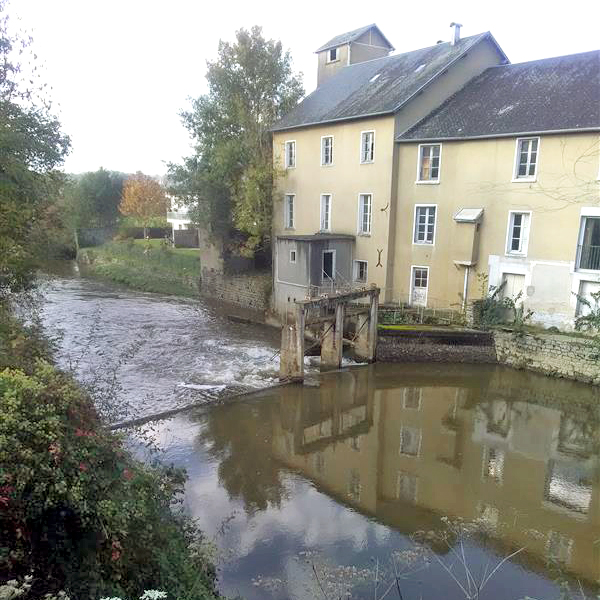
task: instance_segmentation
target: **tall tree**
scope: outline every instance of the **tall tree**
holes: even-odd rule
[[[165,215],[167,204],[167,200],[164,188],[157,180],[138,171],[136,174],[128,178],[124,185],[122,198],[119,209],[123,215],[136,217],[142,224],[144,228],[144,237],[147,237],[147,229],[152,218]]]
[[[207,63],[207,80],[210,92],[193,101],[191,109],[182,113],[182,120],[195,144],[195,154],[179,165],[170,165],[170,191],[189,205],[193,219],[223,236],[228,236],[233,228],[243,233],[243,242],[237,250],[242,254],[250,256],[270,243],[273,187],[277,174],[273,167],[270,126],[296,104],[304,93],[300,74],[293,73],[291,57],[279,41],[264,39],[261,27],[254,26],[250,31],[242,29],[237,32],[235,43],[220,41],[217,60]]]
[[[13,32],[10,27],[6,0],[0,0],[0,304],[12,293],[25,289],[32,283],[36,259],[35,231],[50,202],[57,196],[63,178],[56,170],[63,160],[69,148],[69,139],[61,131],[59,121],[51,114],[51,106],[44,96],[44,85],[35,85],[35,60],[28,61],[32,39],[18,32]]]
[[[122,196],[124,183],[126,176],[125,174],[100,168],[99,170],[85,173],[79,176],[72,177],[65,191],[65,209],[68,213],[73,228],[88,227],[103,227],[113,225],[119,217],[119,206]]]

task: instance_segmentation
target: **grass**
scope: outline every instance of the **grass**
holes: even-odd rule
[[[110,242],[99,247],[82,249],[77,257],[85,274],[116,282],[138,290],[191,297],[197,296],[200,276],[200,254],[198,248],[172,248],[165,245],[163,240],[131,240]]]

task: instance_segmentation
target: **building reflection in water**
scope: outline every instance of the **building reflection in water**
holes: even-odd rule
[[[592,583],[600,578],[599,424],[598,398],[582,398],[594,390],[545,379],[531,381],[531,375],[500,369],[477,370],[468,388],[464,376],[456,380],[448,373],[406,371],[406,386],[397,387],[398,376],[388,378],[381,364],[377,369],[365,368],[321,376],[319,387],[290,386],[281,388],[260,426],[262,439],[271,441],[268,452],[282,466],[299,471],[329,495],[405,533],[440,528],[440,516],[484,521],[493,532],[492,539],[506,553],[523,546],[527,549],[521,559],[542,570],[549,561],[559,562],[568,573]]]

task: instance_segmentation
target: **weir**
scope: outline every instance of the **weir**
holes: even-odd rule
[[[308,327],[317,325],[322,328],[319,337],[321,348],[321,365],[338,369],[342,363],[343,345],[347,344],[352,346],[357,357],[367,362],[374,362],[376,354],[379,288],[372,287],[348,292],[325,294],[318,297],[294,301],[294,311],[288,311],[288,321],[282,328],[280,363],[280,380],[302,381],[304,377],[305,334]],[[355,321],[355,332],[352,339],[344,338],[344,324],[348,318]],[[355,302],[363,298],[368,299],[368,304],[362,305]]]

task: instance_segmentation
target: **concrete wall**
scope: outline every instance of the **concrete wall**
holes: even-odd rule
[[[509,332],[495,331],[494,340],[498,362],[515,368],[531,370],[549,375],[591,383],[600,385],[600,346],[587,339],[561,335],[543,334],[517,336]]]
[[[203,267],[200,294],[203,296],[240,307],[263,313],[268,310],[271,290],[271,273],[267,273],[243,275],[227,275]]]
[[[464,282],[464,268],[455,266],[453,261],[463,259],[464,250],[458,242],[462,225],[454,222],[453,217],[460,208],[485,208],[480,230],[477,271],[489,274],[489,285],[499,285],[505,273],[524,275],[524,298],[526,306],[535,311],[534,322],[568,328],[572,326],[577,303],[574,293],[579,292],[582,281],[600,282],[600,272],[576,272],[575,261],[582,214],[600,214],[598,134],[541,135],[537,180],[533,182],[512,182],[517,138],[442,142],[440,184],[416,184],[418,144],[399,144],[398,211],[395,246],[394,291],[396,299],[408,298],[411,265],[429,266],[429,306],[460,305]],[[509,213],[511,211],[531,211],[529,241],[526,256],[507,255],[506,249]],[[435,243],[431,245],[413,245],[413,223],[416,204],[437,204]],[[468,298],[481,298],[481,282],[471,273]]]

